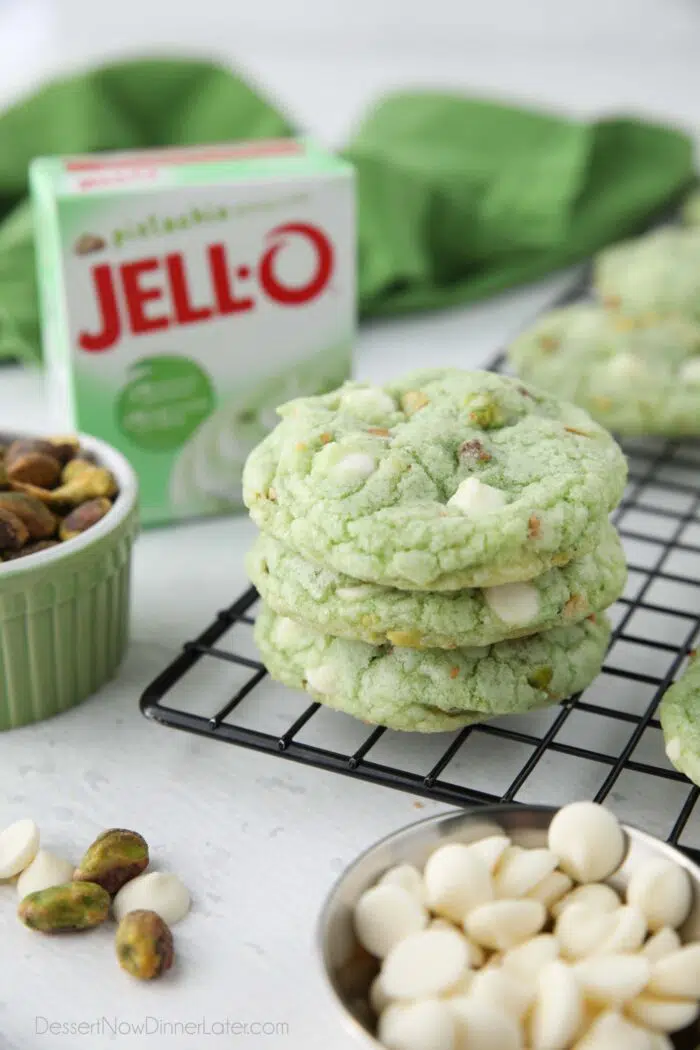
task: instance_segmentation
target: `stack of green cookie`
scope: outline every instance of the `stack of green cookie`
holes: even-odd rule
[[[598,421],[623,436],[658,435],[673,437],[700,435],[700,192],[689,197],[682,212],[687,227],[667,227],[603,250],[594,261],[594,287],[599,300],[566,307],[547,314],[514,341],[508,354],[517,375],[583,407]]]
[[[586,687],[599,671],[609,637],[609,624],[602,611],[621,594],[626,576],[624,554],[607,516],[621,497],[627,472],[624,457],[612,438],[583,411],[515,381],[489,373],[448,370],[420,371],[381,388],[352,382],[329,394],[290,402],[278,409],[283,421],[250,455],[244,471],[244,500],[262,533],[248,558],[248,570],[265,604],[256,624],[256,639],[270,675],[368,723],[415,731],[439,731],[552,704]]]

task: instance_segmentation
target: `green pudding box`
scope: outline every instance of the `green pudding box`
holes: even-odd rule
[[[45,359],[51,392],[64,428],[93,434],[121,450],[139,474],[142,522],[150,525],[241,509],[240,474],[247,454],[276,422],[275,406],[293,397],[330,390],[349,376],[355,329],[355,204],[352,166],[305,141],[285,139],[189,148],[34,160],[29,171],[37,232],[39,282]]]

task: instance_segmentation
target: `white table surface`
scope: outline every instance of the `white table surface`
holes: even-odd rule
[[[138,828],[150,842],[155,865],[177,871],[193,891],[191,916],[175,929],[179,965],[165,980],[142,986],[126,978],[112,958],[112,931],[102,930],[66,941],[33,935],[14,919],[15,889],[0,885],[0,1050],[131,1048],[201,1050],[222,1046],[351,1050],[317,970],[313,942],[318,909],[334,879],[355,854],[392,829],[445,808],[398,792],[155,726],[139,715],[138,694],[187,640],[244,587],[243,555],[254,530],[242,517],[145,532],[135,549],[132,644],[118,679],[81,707],[48,723],[0,735],[0,826],[29,814],[41,825],[44,845],[75,858],[102,828],[117,825]],[[162,41],[172,48],[187,42],[237,55],[316,133],[339,141],[370,98],[401,83],[433,83],[522,97],[584,113],[634,109],[687,124],[697,118],[700,78],[697,56],[699,22],[691,2],[645,0],[643,17],[631,18],[640,0],[612,6],[602,2],[573,6],[542,0],[524,9],[518,0],[479,6],[479,19],[470,3],[432,5],[381,3],[317,4],[319,19],[288,26],[291,8],[282,2],[247,6],[239,31],[228,5],[201,2],[217,23],[199,18],[196,29],[169,3],[167,25],[159,4],[96,5],[79,0],[56,4],[66,18],[62,47],[45,66],[56,67]],[[363,328],[357,343],[356,376],[379,380],[424,362],[478,366],[563,286],[557,279],[477,307]],[[0,367],[0,419],[4,428],[51,429],[40,374]],[[214,1025],[227,1019],[250,1024],[269,1022],[289,1026],[275,1035],[172,1035],[167,1022]],[[97,1022],[90,1036],[48,1034],[46,1025]],[[125,10],[142,20],[126,31]],[[595,75],[583,52],[595,57]]]

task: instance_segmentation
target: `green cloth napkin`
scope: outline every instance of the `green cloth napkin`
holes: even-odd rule
[[[359,291],[361,316],[386,315],[474,301],[586,257],[603,245],[638,230],[689,184],[693,170],[691,142],[682,132],[633,119],[614,119],[585,123],[488,101],[432,92],[391,95],[367,115],[343,154],[356,166],[359,198]],[[141,60],[117,64],[51,83],[0,116],[0,357],[40,358],[31,212],[26,198],[28,164],[34,156],[153,146],[183,145],[290,135],[299,131],[290,119],[231,71],[199,61]]]

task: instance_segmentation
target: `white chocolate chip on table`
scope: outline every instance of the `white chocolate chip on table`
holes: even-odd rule
[[[75,866],[71,862],[48,851],[40,849],[32,861],[19,876],[16,886],[19,897],[23,898],[29,894],[72,881]]]
[[[31,819],[22,819],[10,825],[0,832],[0,879],[10,879],[20,874],[32,862],[38,851],[40,839],[38,827]]]
[[[179,878],[175,874],[156,872],[145,872],[128,881],[113,899],[113,913],[118,922],[129,912],[137,910],[153,911],[171,927],[182,920],[189,911],[191,902],[189,892]]]

